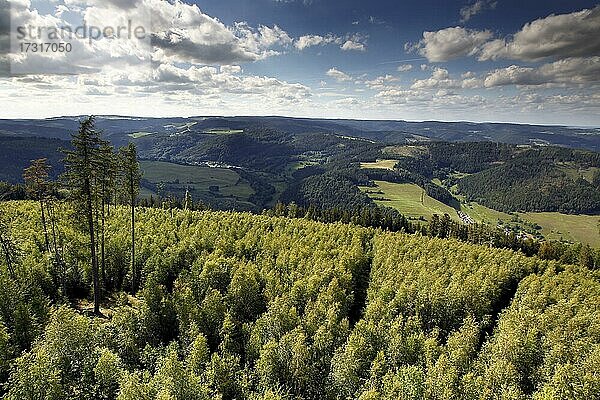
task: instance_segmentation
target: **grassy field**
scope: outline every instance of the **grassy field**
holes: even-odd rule
[[[361,163],[360,166],[361,168],[366,169],[372,168],[385,169],[393,170],[394,166],[397,164],[398,160],[390,159],[381,159],[371,163]]]
[[[141,161],[141,167],[144,174],[143,178],[152,183],[157,184],[161,182],[176,190],[185,192],[186,188],[202,193],[202,192],[209,193],[210,186],[217,186],[219,189],[217,193],[222,196],[232,196],[240,200],[247,200],[254,192],[248,183],[242,179],[234,170],[223,168],[213,168],[202,166],[181,165],[167,162],[149,161]],[[143,194],[150,190],[146,190]]]
[[[512,217],[509,214],[491,209],[477,203],[469,203],[467,204],[461,203],[461,211],[467,214],[477,222],[482,223],[486,223],[495,226],[499,220],[505,221],[510,221]]]
[[[375,181],[377,187],[360,187],[360,189],[366,192],[383,192],[381,193],[369,193],[370,197],[376,199],[375,202],[380,205],[391,207],[396,209],[406,216],[417,218],[422,217],[429,221],[433,214],[442,214],[446,213],[451,216],[454,220],[459,220],[456,210],[425,194],[422,188],[415,184],[402,184],[379,181]]]
[[[600,220],[600,216],[578,215],[568,215],[557,213],[529,213],[519,214],[522,218],[536,223],[542,226],[542,234],[549,239],[576,241],[592,245],[596,247],[600,246],[600,235],[598,225]]]
[[[136,133],[132,133],[128,134],[128,136],[135,139],[140,138],[154,134],[154,132],[134,132]]]
[[[400,184],[380,181],[376,181],[377,187],[359,187],[363,191],[368,192],[369,196],[374,199],[377,204],[394,208],[409,217],[417,218],[422,217],[429,221],[433,214],[448,214],[455,220],[459,220],[456,211],[452,208],[426,195],[423,196],[423,202],[421,202],[423,191],[420,187],[414,184]],[[596,247],[600,246],[600,237],[599,228],[600,216],[576,215],[568,215],[557,213],[520,213],[519,216],[522,220],[538,224],[542,227],[541,233],[548,239],[587,243]],[[510,224],[513,216],[503,212],[497,211],[476,203],[461,203],[461,210],[479,223],[485,223],[495,227],[499,220]]]
[[[600,168],[592,167],[585,169],[580,169],[573,166],[566,165],[562,165],[558,168],[572,179],[575,180],[582,178],[588,181],[588,182],[592,182],[594,175]]]
[[[243,133],[244,131],[243,129],[239,130],[238,130],[215,128],[216,129],[210,129],[203,131],[203,133],[208,134],[217,134],[215,135],[224,134],[234,134]]]
[[[318,163],[313,161],[308,161],[303,160],[299,161],[295,161],[291,163],[288,164],[286,168],[286,172],[291,173],[308,166],[318,165]]]

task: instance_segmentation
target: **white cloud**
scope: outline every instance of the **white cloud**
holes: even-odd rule
[[[453,59],[476,54],[484,43],[491,39],[493,35],[490,31],[483,31],[471,30],[460,27],[450,27],[438,31],[430,32],[427,31],[423,33],[423,39],[415,44],[406,43],[405,48],[408,51],[417,51],[431,62],[444,62]]]
[[[552,63],[548,63],[536,68],[513,65],[505,68],[495,70],[487,75],[484,83],[485,87],[490,87],[512,85],[530,85],[563,84],[574,85],[593,82],[600,82],[600,57],[592,57],[588,58],[571,58],[557,61]]]
[[[460,13],[461,17],[460,22],[464,23],[471,19],[474,16],[482,12],[487,9],[495,9],[497,5],[497,1],[483,0],[478,0],[476,2],[461,8]]]
[[[340,48],[345,51],[365,51],[366,49],[365,45],[362,43],[356,42],[352,40],[348,40],[344,42],[344,43]]]
[[[370,88],[382,88],[391,83],[394,82],[398,81],[398,78],[388,74],[389,75],[380,76],[372,80],[368,80],[363,83]]]
[[[409,64],[405,64],[398,66],[397,69],[398,72],[407,72],[413,69],[413,65]]]
[[[241,66],[235,65],[226,65],[220,67],[220,72],[223,73],[234,74],[238,74],[242,72],[242,70]]]
[[[472,73],[462,75],[460,79],[452,78],[447,70],[443,68],[434,68],[431,77],[425,79],[417,80],[411,85],[411,89],[416,90],[439,89],[471,89],[481,87],[483,84],[482,80],[478,78]]]
[[[334,68],[330,68],[327,72],[326,75],[332,78],[333,78],[339,82],[344,82],[353,80],[352,79],[352,77],[344,72],[337,69],[338,68],[332,67]]]
[[[487,99],[480,95],[464,96],[447,89],[442,89],[435,91],[414,89],[388,88],[379,92],[375,97],[376,104],[380,106],[389,106],[393,107],[402,106],[415,109],[422,113],[424,119],[432,119],[430,112],[435,111],[439,115],[439,111],[450,112],[458,111],[463,113],[467,110],[475,108],[479,110],[487,108],[489,106]]]
[[[479,60],[491,60],[501,58],[529,61],[537,61],[549,58],[561,59],[571,57],[584,57],[600,55],[600,6],[568,14],[553,15],[525,24],[522,29],[507,39],[497,39],[486,44],[482,49]]]
[[[329,44],[332,43],[341,43],[341,38],[336,37],[330,34],[325,36],[315,35],[305,35],[300,37],[296,40],[294,44],[297,49],[302,50],[310,47]]]
[[[318,35],[304,35],[300,37],[294,42],[294,46],[299,50],[303,50],[310,47],[319,46],[323,46],[334,43],[339,45],[342,50],[347,51],[366,51],[366,45],[364,44],[365,38],[362,36],[357,34],[351,35],[346,35],[345,37],[337,36],[332,34],[328,34],[324,36]]]
[[[276,45],[288,45],[293,42],[292,38],[282,29],[276,25],[272,28],[265,26],[261,25],[258,30],[260,34],[258,38],[260,45],[266,48]]]
[[[171,3],[158,0],[145,0],[151,2],[152,8],[153,37],[152,44],[159,49],[159,55],[163,55],[171,61],[226,65],[260,60],[279,53],[270,48],[275,45],[288,46],[292,41],[288,34],[276,25],[272,27],[261,26],[256,30],[245,23],[237,23],[230,29],[218,20],[201,12],[197,6],[179,2]]]
[[[353,97],[346,97],[346,98],[335,100],[332,103],[338,106],[355,106],[359,104],[360,104],[360,102],[357,98]]]
[[[258,60],[266,57],[267,53],[260,50],[258,44],[253,41],[249,40],[249,31],[237,26],[233,29],[230,29],[217,19],[202,13],[198,6],[177,2],[173,3],[155,0],[149,0],[148,6],[152,9],[152,44],[159,49],[158,55],[166,57],[170,61],[225,65]]]
[[[106,107],[115,107],[121,95],[125,104],[135,103],[130,99],[152,94],[157,103],[180,101],[193,106],[218,103],[226,100],[231,104],[256,104],[258,108],[276,110],[282,107],[306,102],[312,95],[311,89],[303,85],[265,76],[245,75],[239,63],[256,60],[276,54],[293,43],[293,39],[278,25],[253,27],[241,22],[229,28],[218,20],[202,13],[197,7],[180,2],[169,2],[158,0],[136,0],[145,3],[141,9],[153,13],[152,23],[159,43],[153,54],[152,47],[138,48],[116,40],[73,40],[73,51],[65,53],[10,55],[15,64],[27,62],[30,67],[43,68],[49,71],[80,74],[68,77],[41,74],[40,79],[29,77],[0,80],[0,86],[8,89],[1,97],[5,99],[18,94],[32,98],[57,93],[82,104],[89,100],[86,96],[114,98]],[[114,26],[132,13],[139,14],[139,9],[130,10],[128,1],[115,0],[108,2],[93,0],[69,0],[69,10],[79,13],[88,25]],[[56,16],[40,14],[25,4],[13,14],[19,25],[48,26],[63,26],[67,24]],[[144,61],[148,68],[140,68],[140,61]],[[62,15],[65,11],[59,7],[55,11]],[[136,106],[132,104],[125,109],[132,110]]]
[[[538,61],[546,59],[561,59],[575,57],[588,57],[600,55],[600,5],[592,9],[586,9],[568,14],[552,15],[527,23],[518,32],[506,38],[493,39],[493,34],[488,30],[481,31],[468,29],[461,27],[451,27],[436,31],[423,33],[423,39],[416,43],[407,43],[404,48],[408,51],[416,51],[425,57],[431,62],[443,62],[460,57],[477,55],[480,61],[493,60],[504,58],[525,61]],[[479,1],[464,9],[464,16],[471,16],[487,7],[491,7],[494,3]]]
[[[385,21],[382,20],[374,16],[369,16],[368,22],[371,24],[376,25],[380,25],[385,24]]]

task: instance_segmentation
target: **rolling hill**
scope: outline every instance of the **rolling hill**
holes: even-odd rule
[[[600,148],[600,132],[596,129],[523,125],[392,121],[329,120],[275,117],[228,117],[140,118],[105,116],[97,118],[97,127],[115,147],[134,142],[144,165],[143,195],[184,197],[185,193],[215,209],[233,209],[257,212],[273,207],[279,201],[324,209],[336,208],[353,210],[365,207],[389,206],[406,215],[429,220],[433,212],[448,213],[455,219],[496,224],[500,218],[487,216],[508,213],[510,218],[501,217],[503,225],[524,229],[523,224],[509,223],[516,214],[538,213],[589,214],[584,231],[593,230],[594,216],[600,213],[600,157],[596,151]],[[0,180],[12,183],[22,182],[22,170],[32,159],[46,157],[53,167],[52,176],[56,177],[62,170],[60,148],[69,147],[68,138],[77,129],[78,117],[40,120],[0,120],[0,144],[3,150],[0,156]],[[526,228],[530,234],[582,241],[582,235],[565,225],[550,223],[547,216],[539,230]],[[422,189],[435,207],[422,211],[413,197],[402,193],[420,193]],[[376,191],[376,185],[387,187],[386,196],[364,193]],[[415,190],[397,191],[394,185],[407,185]],[[186,178],[193,169],[194,179]],[[460,217],[455,211],[462,211],[466,217]]]

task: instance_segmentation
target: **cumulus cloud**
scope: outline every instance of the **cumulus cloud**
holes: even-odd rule
[[[341,39],[330,34],[325,36],[317,35],[305,35],[300,37],[296,40],[294,44],[297,49],[302,50],[310,47],[329,44],[332,43],[341,43]]]
[[[459,22],[464,23],[471,19],[474,16],[482,12],[487,9],[495,9],[497,5],[497,1],[483,0],[479,0],[474,3],[465,6],[461,8],[460,13],[461,18]]]
[[[404,48],[408,51],[416,51],[431,62],[445,62],[456,58],[473,55],[479,52],[482,45],[492,38],[493,34],[489,30],[483,31],[471,30],[460,27],[450,27],[437,31],[427,31],[423,33],[423,39],[415,44],[407,43]]]
[[[237,74],[238,74],[242,72],[242,70],[241,66],[235,65],[225,65],[227,66],[222,66],[221,65],[220,70],[222,73]]]
[[[407,72],[413,69],[413,65],[409,64],[403,64],[399,66],[398,65],[397,70],[399,72]]]
[[[430,90],[409,89],[395,88],[386,88],[378,93],[375,97],[376,103],[382,106],[390,106],[395,107],[400,106],[413,107],[421,111],[429,112],[442,109],[446,111],[451,110],[469,110],[475,108],[479,110],[488,106],[487,99],[479,95],[466,96],[459,94],[447,89],[441,89],[436,91]]]
[[[520,66],[514,65],[493,71],[486,76],[484,83],[484,87],[491,87],[511,85],[517,85],[532,86],[550,84],[570,84],[568,85],[596,82],[600,82],[600,57],[592,57],[588,58],[571,58],[545,64],[537,68]]]
[[[347,98],[337,99],[339,100],[334,100],[333,103],[334,104],[338,106],[355,106],[359,104],[360,104],[360,102],[357,98],[353,97],[345,97]]]
[[[600,55],[600,5],[592,9],[586,9],[568,14],[552,15],[527,23],[517,33],[505,38],[495,38],[491,31],[487,30],[481,31],[468,29],[461,27],[451,27],[436,31],[423,33],[423,39],[416,43],[407,43],[404,48],[408,51],[415,51],[427,58],[431,62],[442,62],[465,56],[477,56],[480,61],[503,59],[510,59],[524,61],[539,61],[552,58],[557,60],[574,57],[588,57]],[[463,18],[469,18],[487,7],[491,7],[494,3],[479,1],[463,9]]]
[[[298,50],[303,50],[310,47],[319,46],[324,46],[332,43],[339,45],[342,50],[347,51],[366,51],[365,38],[362,36],[357,34],[351,35],[346,35],[345,37],[328,34],[324,36],[318,35],[304,35],[295,40],[294,45]]]
[[[195,66],[186,69],[169,64],[163,64],[154,73],[154,80],[158,85],[165,84],[192,84],[194,89],[205,92],[210,91],[217,93],[247,94],[256,95],[267,95],[273,98],[282,98],[290,100],[299,100],[310,96],[310,90],[305,85],[288,83],[275,78],[255,76],[239,76],[236,72],[205,66],[201,67]]]
[[[483,84],[480,79],[476,78],[474,74],[468,74],[464,75],[459,79],[452,78],[447,70],[443,68],[434,68],[431,77],[427,78],[428,79],[415,80],[411,87],[413,90],[436,89],[460,89],[458,88],[466,89],[479,87]]]
[[[334,68],[330,68],[327,72],[326,75],[332,78],[333,78],[339,82],[344,82],[353,80],[352,79],[352,77],[344,72],[337,69],[338,68],[332,67]]]
[[[382,88],[391,83],[399,80],[395,77],[391,75],[387,74],[388,75],[380,76],[372,80],[368,80],[363,83],[370,88]]]
[[[254,29],[245,23],[238,23],[231,27],[227,27],[217,19],[205,14],[195,5],[191,5],[180,2],[173,3],[156,0],[144,0],[149,2],[152,10],[152,44],[159,49],[158,56],[163,55],[171,61],[226,65],[260,60],[279,53],[270,48],[276,45],[284,46],[291,44],[292,40],[286,32],[276,25],[272,27],[262,26]]]
[[[366,49],[365,45],[362,43],[351,40],[348,40],[344,42],[344,43],[340,48],[345,51],[365,51]]]
[[[282,29],[276,25],[272,28],[265,26],[261,25],[258,30],[260,35],[255,35],[257,39],[261,46],[266,47],[270,47],[276,45],[288,45],[293,42],[292,38]]]
[[[275,55],[293,45],[294,40],[284,29],[276,25],[252,27],[243,22],[228,26],[201,12],[198,7],[177,1],[135,0],[145,4],[138,9],[130,10],[131,2],[117,0],[102,2],[98,0],[67,0],[69,12],[77,14],[90,26],[117,26],[132,14],[139,15],[142,10],[152,14],[152,25],[146,27],[153,32],[152,46],[137,48],[127,43],[109,39],[89,40],[73,39],[73,51],[66,53],[48,53],[10,54],[14,66],[25,65],[30,69],[44,68],[48,73],[35,80],[30,76],[0,81],[0,85],[10,88],[10,97],[17,93],[35,95],[35,90],[56,91],[67,97],[104,96],[125,96],[129,105],[131,98],[154,94],[165,101],[189,101],[195,104],[202,98],[202,104],[217,103],[228,97],[276,108],[282,105],[297,104],[311,97],[311,89],[304,85],[266,76],[246,75],[239,64]],[[55,15],[45,15],[32,8],[28,1],[23,1],[12,15],[19,25],[46,26],[58,27],[67,25],[61,18],[66,11],[60,7],[55,8]],[[52,75],[57,73],[76,74],[69,77]]]
[[[587,9],[567,14],[553,15],[525,24],[522,29],[507,39],[496,39],[483,46],[480,56],[480,60],[491,60],[501,58],[529,61],[537,61],[549,58],[561,59],[571,57],[584,57],[600,55],[600,5],[592,9]]]

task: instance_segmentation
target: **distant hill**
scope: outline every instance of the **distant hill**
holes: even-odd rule
[[[600,129],[590,129],[512,124],[337,120],[275,117],[224,117],[144,118],[99,116],[96,127],[117,147],[133,142],[138,146],[140,158],[147,161],[143,195],[182,197],[187,190],[196,199],[217,208],[260,211],[274,206],[277,201],[329,208],[375,207],[373,199],[357,188],[374,186],[375,181],[415,184],[423,188],[427,195],[455,209],[459,209],[459,201],[474,201],[500,211],[558,211],[575,214],[600,212]],[[33,158],[48,157],[53,167],[53,177],[62,171],[60,148],[67,147],[71,134],[78,129],[79,117],[62,117],[39,120],[0,120],[0,181],[22,182],[22,170]],[[214,168],[213,181],[206,185],[201,178],[183,180],[159,170],[178,171],[174,165],[198,166],[198,172]],[[387,159],[385,169],[361,168],[362,163],[375,163],[380,159]]]
[[[454,141],[488,141],[515,144],[555,145],[600,151],[600,128],[575,128],[564,126],[552,126],[497,123],[443,122],[434,121],[416,122],[385,120],[341,120],[276,117],[201,117],[179,118],[147,118],[108,116],[101,116],[97,118],[97,126],[116,142],[125,141],[127,136],[141,133],[152,134],[180,135],[190,133],[200,134],[214,130],[241,130],[253,128],[266,128],[291,134],[306,133],[330,133],[388,143],[402,143],[427,140]],[[79,117],[59,117],[40,120],[0,120],[0,133],[59,138],[66,139],[76,128]]]
[[[13,136],[6,136],[0,135],[0,181],[4,181],[12,183],[20,182],[22,178],[23,169],[29,165],[31,160],[42,158],[47,158],[49,164],[53,167],[50,173],[51,177],[55,178],[63,171],[62,161],[63,156],[59,149],[66,149],[70,147],[70,142],[60,139],[36,137],[35,138],[17,135]]]

